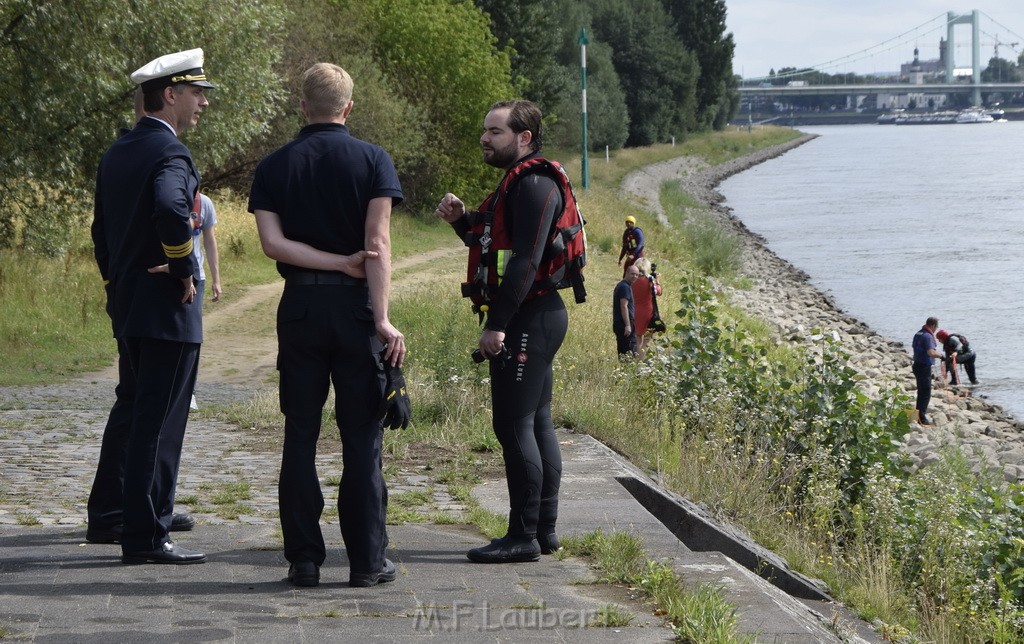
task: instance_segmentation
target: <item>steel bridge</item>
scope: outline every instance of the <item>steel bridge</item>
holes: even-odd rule
[[[951,11],[947,13],[946,20],[948,56],[945,61],[945,83],[923,83],[919,82],[863,84],[816,85],[792,84],[784,86],[772,86],[763,82],[757,86],[740,86],[739,91],[741,96],[752,97],[759,96],[764,97],[809,96],[876,96],[881,94],[970,95],[973,105],[980,106],[982,93],[1024,93],[1024,83],[981,83],[980,24],[980,12],[975,10],[968,14],[958,15]],[[972,56],[972,72],[969,83],[955,78],[953,57],[955,38],[955,27],[959,24],[971,24]],[[753,81],[767,80],[762,78]]]
[[[818,85],[755,87],[738,87],[741,96],[777,96],[838,95],[855,96],[889,94],[964,94],[971,95],[994,92],[1009,93],[1024,93],[1024,83],[961,83],[941,83],[920,84],[900,83]]]

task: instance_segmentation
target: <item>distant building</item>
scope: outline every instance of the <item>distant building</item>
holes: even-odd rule
[[[945,38],[940,38],[939,45],[939,58],[931,60],[923,61],[919,60],[919,49],[915,46],[913,62],[901,64],[900,76],[909,79],[912,84],[921,84],[925,78],[941,77],[944,78],[946,68],[947,44]],[[921,80],[915,81],[915,76]]]
[[[900,79],[912,85],[945,83],[947,48],[946,38],[939,38],[939,59],[920,61],[919,49],[915,46],[913,62],[901,64]],[[948,96],[942,93],[936,94],[917,92],[892,92],[894,93],[876,95],[877,108],[883,110],[908,109],[912,106],[918,109],[941,109],[946,105]],[[970,69],[954,69],[954,76],[958,79],[966,75],[970,77],[974,71]]]

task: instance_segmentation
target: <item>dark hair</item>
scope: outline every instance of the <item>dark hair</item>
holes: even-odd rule
[[[926,326],[931,327],[937,327],[938,325],[938,319],[935,317],[928,317],[926,321]]]
[[[540,110],[533,102],[526,100],[511,100],[498,102],[491,106],[490,111],[498,109],[509,109],[508,125],[513,132],[518,134],[527,130],[532,134],[530,147],[533,152],[539,152],[542,146],[542,115]]]
[[[164,85],[144,92],[143,97],[143,104],[145,112],[150,113],[158,112],[164,108],[165,104],[163,97],[163,91],[168,85]],[[174,90],[176,94],[180,94],[184,91],[185,83],[170,85]]]

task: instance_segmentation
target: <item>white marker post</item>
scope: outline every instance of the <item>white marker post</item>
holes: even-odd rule
[[[585,30],[582,26],[578,40],[581,49],[581,71],[582,93],[582,156],[581,171],[582,175],[581,182],[584,189],[589,189],[589,171],[588,154],[587,131],[587,110],[586,87],[586,46],[589,42]]]

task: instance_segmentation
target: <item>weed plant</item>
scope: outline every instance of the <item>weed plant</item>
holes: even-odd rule
[[[624,583],[641,590],[671,626],[678,639],[683,642],[703,642],[711,644],[729,644],[753,642],[756,638],[738,632],[736,610],[724,600],[722,589],[707,585],[701,585],[693,589],[687,589],[682,581],[667,564],[647,559],[642,542],[635,536],[625,532],[615,531],[608,533],[599,530],[592,533],[570,536],[563,539],[564,556],[569,554],[586,558],[591,561],[595,571],[594,581],[598,583]],[[609,625],[602,619],[597,625]]]

